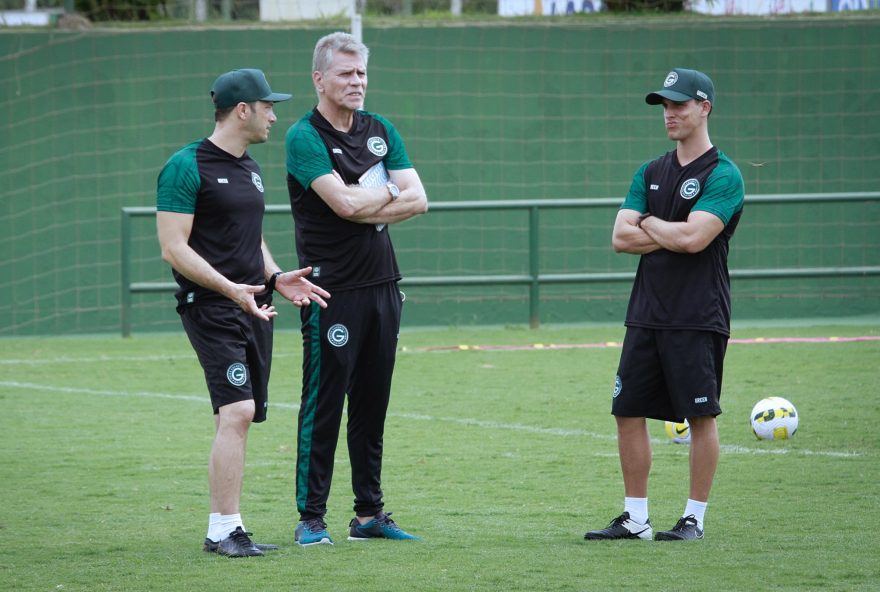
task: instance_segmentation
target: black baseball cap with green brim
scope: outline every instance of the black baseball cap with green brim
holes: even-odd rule
[[[692,99],[702,101],[707,100],[714,104],[714,86],[710,78],[705,74],[696,70],[680,68],[675,68],[667,74],[663,84],[663,89],[648,94],[645,99],[646,103],[653,105],[662,104],[663,98],[676,102],[686,102]]]
[[[258,69],[238,69],[220,75],[212,85],[211,95],[216,109],[222,109],[234,106],[241,102],[249,103],[257,101],[278,102],[289,100],[293,95],[284,93],[274,93],[271,89],[263,72]]]

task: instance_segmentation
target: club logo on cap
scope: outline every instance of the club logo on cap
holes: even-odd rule
[[[664,81],[664,89],[674,85],[678,80],[678,73],[674,71],[670,71]]]
[[[264,193],[264,187],[261,178],[256,172],[252,172],[251,177],[253,183],[258,190],[262,193]]]

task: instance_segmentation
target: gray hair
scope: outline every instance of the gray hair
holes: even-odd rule
[[[327,35],[318,40],[314,51],[313,58],[312,71],[326,72],[332,63],[334,54],[338,52],[358,54],[363,60],[366,66],[369,55],[369,49],[362,43],[356,40],[352,35],[342,32],[336,32]]]

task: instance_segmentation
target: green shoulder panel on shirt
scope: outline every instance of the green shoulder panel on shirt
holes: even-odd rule
[[[392,123],[380,115],[368,112],[363,113],[376,119],[384,125],[388,134],[388,153],[383,159],[386,169],[391,170],[400,170],[414,167],[408,157],[403,140]]]
[[[736,165],[724,154],[719,149],[718,153],[719,163],[706,180],[706,185],[700,198],[691,211],[706,211],[719,217],[727,225],[732,217],[743,208],[744,200],[744,183],[741,173]]]
[[[644,178],[645,170],[652,161],[646,161],[635,173],[628,193],[619,209],[630,209],[643,213],[647,212],[647,193]]]
[[[200,187],[200,176],[196,156],[196,152],[203,140],[198,140],[182,148],[170,157],[159,174],[157,185],[157,210],[170,212],[191,214],[195,213],[197,195]]]
[[[304,188],[308,188],[315,179],[326,174],[332,174],[333,166],[324,143],[310,121],[313,112],[310,111],[290,127],[285,136],[286,164],[287,170]]]

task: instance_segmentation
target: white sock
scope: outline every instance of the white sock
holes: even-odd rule
[[[648,520],[648,498],[625,497],[625,505],[624,510],[629,513],[630,519],[641,524],[645,524]]]
[[[704,515],[708,504],[708,502],[702,502],[690,499],[688,499],[687,502],[683,517],[693,515],[697,521],[697,525],[700,530],[703,530]]]
[[[240,514],[222,515],[216,514],[219,518],[215,527],[213,524],[209,527],[209,539],[216,541],[221,541],[225,539],[238,527],[244,528]]]
[[[209,523],[207,535],[207,538],[214,542],[219,542],[221,539],[221,530],[220,525],[221,517],[221,513],[209,513]]]

